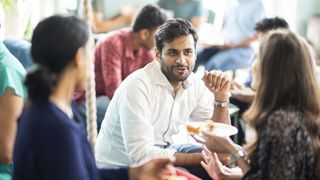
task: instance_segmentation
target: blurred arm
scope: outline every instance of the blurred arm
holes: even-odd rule
[[[112,19],[104,20],[103,18],[103,14],[100,12],[93,12],[93,24],[92,22],[93,28],[93,32],[96,33],[100,33],[107,32],[121,26],[129,25],[131,23],[133,16],[133,14],[132,13],[124,15],[120,15]]]
[[[0,162],[6,164],[11,162],[12,160],[13,147],[16,133],[17,124],[17,120],[21,113],[23,108],[23,98],[19,96],[17,96],[11,88],[7,88],[4,93],[0,97]]]

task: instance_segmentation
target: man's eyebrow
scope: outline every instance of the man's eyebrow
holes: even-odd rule
[[[167,51],[178,51],[178,49],[172,48],[168,48]]]
[[[165,51],[182,51],[189,50],[193,50],[193,48],[186,48],[181,50],[173,48],[169,48]]]

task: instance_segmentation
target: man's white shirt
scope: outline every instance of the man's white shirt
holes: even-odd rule
[[[177,150],[166,148],[168,149],[160,148],[172,143],[172,135],[179,133],[179,126],[184,124],[189,119],[196,121],[200,121],[212,118],[214,97],[212,92],[209,91],[202,80],[198,78],[195,74],[191,73],[187,80],[183,82],[183,84],[175,96],[172,86],[166,77],[161,71],[159,61],[153,61],[145,66],[145,67],[134,72],[125,79],[116,91],[109,105],[98,136],[96,148],[96,153],[97,167],[104,168],[116,166],[126,166],[131,164],[140,162],[152,157],[172,157]]]

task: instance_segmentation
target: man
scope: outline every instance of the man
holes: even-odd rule
[[[139,13],[134,23],[132,28],[125,28],[108,33],[106,38],[97,44],[95,51],[95,76],[97,100],[97,114],[98,130],[110,100],[112,98],[115,91],[123,80],[132,72],[144,66],[154,59],[154,54],[153,49],[155,45],[154,34],[157,27],[164,23],[167,18],[163,12],[158,8],[151,5],[146,5]],[[84,102],[82,102],[80,108],[83,115],[85,115]]]
[[[181,18],[190,21],[196,29],[196,30],[200,30],[199,29],[204,20],[205,9],[204,9],[202,0],[159,0],[158,3],[160,7],[173,12],[174,14],[174,18]]]
[[[205,45],[203,50],[199,52],[196,64],[194,71],[196,71],[199,65],[204,65],[206,69],[210,70],[214,69],[229,70],[235,70],[239,68],[249,67],[254,52],[250,45],[250,44],[257,39],[254,35],[254,27],[256,23],[265,17],[265,12],[263,4],[261,0],[232,0],[228,5],[229,11],[225,13],[224,19],[224,23],[221,31],[221,35],[224,40],[224,44],[220,45]]]
[[[204,76],[204,82],[200,79],[192,72],[196,57],[195,53],[197,40],[198,38],[195,30],[188,21],[180,19],[167,20],[163,25],[159,27],[156,33],[156,61],[151,62],[142,69],[137,70],[126,78],[119,87],[110,103],[97,140],[96,153],[97,164],[99,167],[122,166],[143,161],[151,157],[159,156],[170,157],[174,156],[176,158],[175,165],[187,167],[194,166],[200,166],[201,157],[200,153],[201,147],[189,145],[181,146],[172,146],[172,135],[177,134],[179,130],[179,126],[185,124],[186,120],[190,119],[199,121],[209,119],[220,122],[226,123],[230,123],[228,112],[228,95],[230,82],[226,75],[220,71],[215,71],[210,73],[206,72]]]

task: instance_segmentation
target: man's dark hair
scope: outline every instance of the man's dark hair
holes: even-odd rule
[[[195,49],[198,38],[198,36],[194,28],[189,21],[188,21],[178,18],[175,19],[167,20],[166,22],[157,29],[155,36],[156,44],[156,48],[161,52],[163,48],[164,44],[164,42],[169,43],[173,41],[175,39],[182,36],[189,35],[189,34],[193,36]]]
[[[133,27],[133,31],[136,32],[140,31],[142,29],[154,29],[163,24],[167,19],[167,17],[161,9],[153,5],[147,5],[143,7],[137,16],[134,23]]]
[[[287,22],[283,18],[275,17],[273,18],[265,18],[257,23],[256,23],[255,27],[255,31],[262,32],[264,33],[270,31],[270,30],[281,29],[279,28],[285,29],[289,29],[289,26]]]

